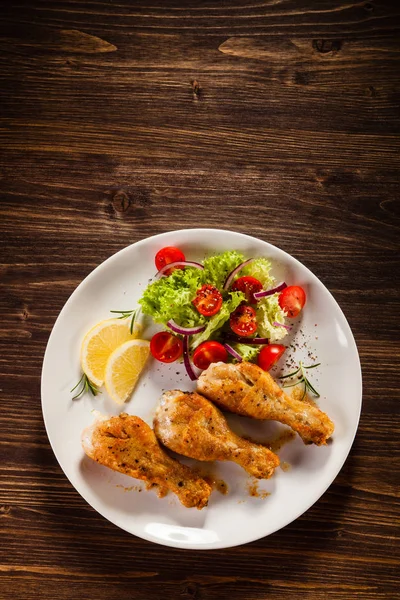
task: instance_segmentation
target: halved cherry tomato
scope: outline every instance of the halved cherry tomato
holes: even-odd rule
[[[258,364],[263,370],[267,371],[276,363],[286,350],[286,347],[280,344],[269,344],[263,348],[260,352],[258,356]]]
[[[305,304],[306,300],[306,296],[305,292],[302,287],[298,286],[289,286],[282,291],[279,297],[279,304],[282,309],[286,311],[287,315],[290,317],[296,317],[300,312]]]
[[[192,302],[200,314],[207,316],[212,316],[219,312],[222,305],[223,299],[221,294],[218,289],[213,286],[209,284],[205,284],[198,290],[194,299]]]
[[[167,265],[174,262],[185,261],[185,256],[181,250],[175,247],[165,247],[158,251],[155,257],[155,264],[158,271]],[[166,275],[170,275],[174,270],[182,267],[174,267],[165,272]]]
[[[174,335],[166,331],[155,333],[150,342],[150,350],[153,357],[159,361],[165,363],[170,363],[175,361],[182,355],[183,349],[183,344],[181,339]]]
[[[246,296],[246,300],[250,303],[254,304],[258,301],[254,297],[254,293],[261,291],[263,287],[260,281],[253,277],[249,276],[244,276],[239,278],[233,283],[232,288],[233,291],[239,291],[243,292]]]
[[[228,357],[227,352],[225,348],[221,343],[214,341],[207,341],[199,345],[195,350],[193,354],[193,362],[196,367],[203,370],[207,369],[211,363],[218,362],[226,362]]]
[[[256,332],[257,328],[256,312],[252,307],[242,304],[231,314],[230,319],[230,326],[234,333],[240,336],[248,336],[252,335]]]

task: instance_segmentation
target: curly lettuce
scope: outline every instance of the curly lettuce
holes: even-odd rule
[[[236,251],[228,251],[209,257],[204,260],[204,269],[203,273],[204,279],[204,283],[208,283],[215,286],[221,291],[224,283],[228,275],[245,260],[244,256],[240,253]]]
[[[285,323],[286,314],[279,305],[279,293],[260,299],[256,306],[256,311],[258,326],[257,332],[260,337],[267,337],[273,342],[281,339],[288,334],[284,327],[274,326],[273,322]],[[272,288],[276,285],[275,279],[271,274],[271,264],[269,260],[265,258],[257,258],[243,268],[240,272],[240,276],[252,276],[259,280],[262,284],[265,290]],[[253,355],[251,351],[247,351],[246,356]],[[245,360],[250,360],[246,357]]]
[[[247,276],[251,276],[259,280],[263,287],[263,289],[267,289],[273,286],[275,279],[270,273],[271,268],[271,264],[269,260],[265,258],[257,258],[240,270],[238,277]]]
[[[199,313],[192,303],[197,291],[203,285],[202,271],[196,268],[190,267],[183,269],[176,269],[172,274],[167,277],[163,277],[153,282],[147,287],[139,301],[143,313],[152,317],[155,322],[166,325],[169,320],[172,319],[183,327],[192,327],[205,324],[207,319]]]
[[[285,323],[286,314],[280,307],[278,302],[279,294],[274,294],[263,299],[257,304],[256,311],[258,326],[258,334],[262,337],[267,337],[273,342],[282,339],[287,333],[286,328],[279,326],[274,326],[273,322]]]
[[[257,345],[250,345],[242,343],[234,343],[230,345],[232,345],[235,350],[239,353],[244,361],[248,361],[252,362],[255,361],[262,347]]]
[[[152,317],[155,322],[165,325],[171,319],[183,327],[190,327],[207,324],[207,331],[209,336],[229,318],[229,314],[244,300],[244,295],[240,293],[224,293],[224,302],[220,311],[215,316],[208,319],[199,313],[192,303],[197,291],[204,284],[210,284],[222,291],[225,280],[228,274],[244,260],[244,256],[235,251],[227,251],[205,259],[203,270],[192,267],[174,270],[168,277],[163,277],[155,281],[148,286],[139,302],[143,313]]]

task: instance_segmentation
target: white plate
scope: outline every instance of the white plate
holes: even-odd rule
[[[337,303],[325,287],[305,266],[283,251],[258,239],[229,231],[209,229],[191,229],[169,232],[146,239],[130,246],[111,257],[93,271],[77,288],[66,303],[55,324],[46,349],[42,374],[42,408],[48,436],[56,457],[69,480],[86,501],[107,519],[123,529],[142,538],[172,547],[199,549],[215,549],[243,544],[270,534],[289,524],[313,505],[334,480],[349,453],[358,426],[362,392],[360,363],[355,343],[349,326]],[[249,479],[239,466],[229,463],[220,463],[213,467],[215,474],[228,484],[228,495],[212,492],[208,507],[202,510],[184,508],[172,493],[160,500],[153,491],[146,491],[140,482],[96,464],[84,455],[80,441],[82,430],[93,421],[92,409],[107,414],[117,414],[121,411],[107,396],[105,391],[95,398],[88,395],[72,402],[70,391],[80,376],[79,355],[81,340],[88,329],[99,321],[112,316],[109,311],[135,308],[142,293],[155,271],[154,257],[159,248],[172,244],[182,249],[188,259],[201,260],[206,254],[231,249],[240,250],[246,257],[263,256],[271,259],[276,279],[303,286],[307,294],[306,306],[286,342],[294,339],[300,346],[293,355],[296,361],[307,358],[310,351],[323,364],[309,373],[321,395],[319,405],[336,424],[332,443],[323,447],[305,446],[298,437],[283,447],[279,453],[282,462],[290,464],[289,470],[278,469],[271,479],[258,485],[262,497],[251,497],[248,490]],[[142,377],[132,398],[124,407],[125,412],[138,415],[150,424],[161,392],[169,388],[194,389],[182,365],[151,363]],[[230,416],[229,421],[238,433],[247,433],[261,440],[271,438],[283,425]],[[285,369],[283,358],[277,368]]]

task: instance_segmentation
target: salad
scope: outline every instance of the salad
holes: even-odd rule
[[[202,263],[187,260],[180,248],[164,247],[155,255],[155,263],[158,270],[154,281],[148,285],[139,302],[143,313],[152,317],[153,321],[164,326],[165,330],[155,334],[150,343],[150,351],[154,358],[165,363],[173,362],[183,357],[188,376],[193,380],[197,378],[191,363],[200,369],[206,369],[213,361],[253,361],[267,371],[283,354],[286,348],[279,342],[292,327],[285,322],[288,317],[293,318],[299,314],[306,301],[305,291],[299,286],[288,286],[285,282],[277,283],[271,273],[271,262],[266,258],[246,258],[239,252],[233,250],[207,257]]]

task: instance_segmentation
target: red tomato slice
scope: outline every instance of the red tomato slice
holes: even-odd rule
[[[279,297],[279,304],[282,309],[286,311],[287,315],[292,318],[298,316],[298,315],[304,306],[306,301],[306,296],[305,292],[302,287],[298,286],[289,286],[282,291]]]
[[[276,363],[286,350],[286,347],[280,344],[269,344],[263,348],[260,352],[258,356],[258,364],[263,370],[267,371]]]
[[[168,332],[164,331],[158,333],[153,336],[150,342],[150,350],[153,357],[157,360],[164,363],[170,363],[175,361],[182,355],[183,349],[183,344],[181,339]]]
[[[233,283],[232,288],[233,291],[239,291],[243,292],[246,296],[246,300],[250,303],[254,304],[258,301],[254,297],[254,293],[261,291],[263,287],[260,281],[253,277],[249,276],[244,276],[239,278]]]
[[[230,319],[230,326],[234,333],[240,336],[248,336],[252,335],[256,332],[257,328],[256,312],[252,307],[242,304],[231,314]]]
[[[218,289],[211,285],[205,284],[197,291],[196,296],[192,302],[200,314],[207,316],[212,316],[219,312],[222,305],[223,299]]]
[[[228,357],[227,352],[225,348],[221,343],[214,341],[207,341],[199,345],[195,350],[193,356],[193,362],[196,367],[203,370],[207,369],[211,363],[218,362],[226,362]]]
[[[155,264],[158,271],[167,265],[174,262],[185,261],[185,256],[182,251],[175,247],[165,247],[158,251],[155,257]],[[166,275],[170,275],[174,270],[182,267],[175,267],[165,272]]]

